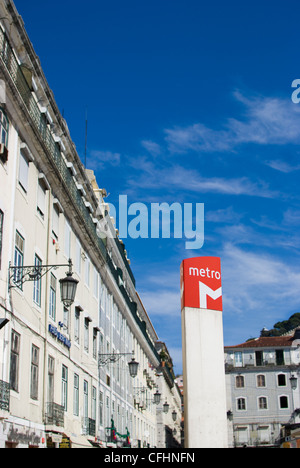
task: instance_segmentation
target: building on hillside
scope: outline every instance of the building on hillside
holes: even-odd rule
[[[236,447],[243,446],[260,447],[280,445],[281,429],[283,425],[299,423],[300,395],[299,375],[300,353],[300,329],[296,329],[291,334],[277,337],[264,337],[253,339],[238,345],[225,347],[225,364],[227,384],[228,419],[231,425],[231,435],[230,446]]]
[[[77,153],[66,123],[60,113],[24,26],[12,0],[3,0],[0,6],[0,275],[0,447],[47,447],[144,446],[155,447],[159,445],[157,407],[153,403],[141,408],[134,404],[136,388],[147,387],[149,401],[153,399],[160,381],[156,371],[160,366],[160,358],[155,346],[158,337],[136,290],[135,280],[123,242],[119,238],[105,202],[106,190],[99,187],[92,171],[86,171]],[[78,282],[75,300],[73,304],[61,301],[60,282],[69,271],[69,258],[72,262],[72,278]],[[162,401],[168,398],[172,388],[172,377],[166,387],[160,387]],[[128,363],[139,362],[137,375],[134,379],[130,376]]]

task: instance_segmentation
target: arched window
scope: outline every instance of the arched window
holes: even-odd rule
[[[259,375],[257,375],[257,387],[266,387],[266,382],[265,375],[261,374]]]
[[[259,397],[258,400],[258,406],[260,410],[263,410],[268,409],[268,402],[266,397]]]
[[[7,148],[8,136],[8,131],[9,125],[8,120],[3,110],[3,109],[0,108],[0,143],[5,145]]]
[[[246,399],[242,397],[237,399],[237,410],[240,411],[245,411],[246,409]]]
[[[245,385],[244,380],[244,376],[239,375],[237,376],[236,377],[236,388],[244,388]]]

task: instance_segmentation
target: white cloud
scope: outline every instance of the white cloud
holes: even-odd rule
[[[253,143],[262,145],[271,144],[281,145],[289,143],[299,144],[300,140],[300,109],[289,99],[284,99],[258,96],[247,98],[239,92],[235,92],[234,95],[237,101],[244,105],[245,110],[243,119],[228,118],[221,130],[214,130],[200,123],[195,124],[187,127],[177,127],[165,130],[167,143],[170,151],[176,153],[185,153],[190,150],[201,152],[214,152],[235,151],[238,145],[248,143]]]
[[[93,169],[97,170],[102,169],[108,164],[112,165],[113,166],[117,166],[120,164],[121,154],[119,153],[114,153],[110,151],[103,151],[93,150],[89,159],[89,166]]]
[[[207,212],[205,216],[205,220],[210,222],[219,223],[237,223],[243,218],[243,214],[242,214],[235,212],[232,206],[226,208]]]
[[[203,177],[195,170],[187,169],[181,165],[176,165],[165,167],[160,167],[156,166],[150,161],[145,158],[140,158],[134,162],[139,171],[138,178],[135,173],[128,181],[129,188],[162,189],[183,191],[202,193],[214,193],[232,195],[241,195],[254,196],[266,198],[273,198],[278,196],[278,192],[271,190],[266,182],[260,181],[251,181],[248,177],[233,178],[211,177]]]
[[[143,140],[142,142],[142,146],[153,156],[158,156],[160,153],[161,155],[161,149],[159,144],[150,140]]]
[[[279,160],[269,160],[271,161],[266,161],[265,164],[278,171],[285,173],[290,173],[294,171],[296,171],[300,169],[300,165],[293,166],[285,161]]]
[[[259,322],[263,321],[265,315],[284,317],[291,311],[299,306],[299,296],[300,272],[298,268],[292,266],[281,260],[270,255],[246,251],[229,243],[225,245],[222,256],[222,270],[224,313],[241,315],[245,317],[245,326],[247,323],[247,316],[254,316],[257,321],[257,327],[259,327]]]

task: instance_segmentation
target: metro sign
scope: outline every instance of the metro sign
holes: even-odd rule
[[[218,311],[222,311],[222,296],[221,273],[221,263],[219,257],[197,257],[184,260],[181,265],[181,308],[188,307],[192,308],[209,309]]]

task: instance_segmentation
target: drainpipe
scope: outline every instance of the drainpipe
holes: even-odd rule
[[[44,355],[43,378],[43,384],[42,407],[42,422],[46,421],[45,420],[46,409],[47,387],[47,371],[48,365],[47,361],[48,351],[48,319],[49,313],[48,315],[49,292],[49,274],[45,274],[45,280],[46,284],[44,310],[45,329],[44,348]],[[46,255],[46,260],[45,258],[46,265],[50,265],[49,255],[50,237],[51,229],[50,231],[51,221],[51,197],[52,199],[51,189],[49,190],[48,205],[47,228]]]

